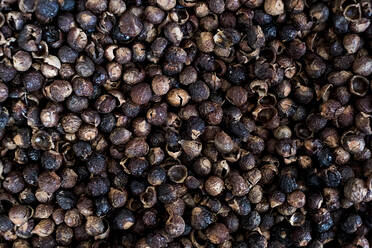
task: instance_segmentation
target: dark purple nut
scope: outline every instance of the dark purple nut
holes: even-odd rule
[[[164,18],[165,16],[165,15],[164,11],[159,8],[158,8],[154,6],[147,6],[144,11],[144,15],[146,20],[153,24],[160,24]]]
[[[41,157],[41,164],[43,168],[50,170],[57,170],[61,167],[63,158],[61,154],[55,151],[51,150],[44,152]]]
[[[309,76],[310,77],[315,79],[321,77],[324,73],[326,69],[326,65],[322,59],[322,58],[314,54],[309,54],[305,59],[305,68],[306,72]]]
[[[146,116],[147,121],[152,125],[159,126],[163,125],[167,120],[168,111],[167,110],[167,104],[159,104],[161,105],[156,105],[148,110]]]
[[[77,60],[75,66],[75,70],[79,76],[84,77],[88,77],[92,76],[95,70],[95,66],[94,63],[89,57],[85,56],[80,56]]]
[[[87,0],[85,3],[85,7],[89,10],[96,14],[99,14],[107,10],[108,6],[108,1],[106,0]]]
[[[55,0],[42,0],[38,1],[36,6],[35,13],[36,17],[42,22],[44,23],[48,23],[52,21],[54,17],[56,17],[58,13],[59,9],[59,5],[57,1]]]
[[[48,85],[43,89],[46,96],[51,100],[57,102],[63,102],[68,97],[72,94],[72,88],[71,84],[67,81],[63,80],[55,80],[49,85]]]
[[[66,46],[62,46],[58,51],[58,57],[62,63],[70,63],[70,64],[75,62],[78,57],[78,52],[71,48],[72,47]]]
[[[223,0],[219,0],[215,1],[209,0],[208,2],[208,6],[211,11],[217,14],[220,14],[225,11],[225,2]]]
[[[221,107],[218,103],[209,101],[205,101],[201,103],[199,107],[199,112],[200,114],[207,123],[211,125],[217,125],[221,123],[223,115],[223,111]]]
[[[140,83],[135,85],[131,88],[130,97],[131,95],[131,100],[136,104],[140,105],[147,104],[150,100],[152,96],[152,93],[150,85],[146,83]]]
[[[97,22],[97,17],[90,11],[82,11],[77,14],[76,19],[81,28],[86,31],[90,31],[94,30],[95,27]]]
[[[126,230],[130,228],[135,224],[136,220],[134,214],[129,210],[125,208],[123,209],[122,209],[115,215],[113,220],[114,228],[121,230]]]
[[[95,107],[97,110],[99,112],[103,114],[107,114],[111,112],[115,109],[116,105],[117,104],[115,98],[112,96],[107,94],[103,94],[105,95],[102,95],[97,99],[95,103]]]
[[[121,16],[119,21],[119,25],[120,31],[123,35],[127,36],[130,38],[137,37],[135,36],[139,35],[143,28],[143,24],[139,18],[134,14],[130,11],[125,11]]]
[[[24,189],[25,185],[25,182],[21,174],[13,172],[11,173],[9,173],[4,179],[2,183],[3,188],[7,190],[9,192],[13,194],[19,193],[20,192]]]
[[[9,91],[7,85],[1,82],[0,83],[0,102],[4,102],[8,97],[9,95]]]
[[[92,82],[87,79],[79,77],[77,77],[72,80],[72,87],[75,94],[75,95],[80,96],[84,96],[88,97],[92,95],[94,90]]]
[[[198,230],[202,230],[206,228],[215,221],[214,218],[213,214],[210,211],[203,207],[196,207],[192,209],[191,216],[190,224],[194,229]]]
[[[90,179],[86,187],[87,193],[92,196],[95,197],[107,194],[109,192],[110,188],[110,183],[109,179],[104,177],[98,176],[97,176]]]
[[[190,84],[188,88],[188,91],[190,95],[192,101],[196,102],[200,102],[204,101],[208,99],[210,95],[210,90],[208,86],[205,82],[201,81],[197,81],[197,82]]]
[[[184,233],[185,229],[185,222],[183,218],[181,216],[177,215],[171,215],[168,219],[165,224],[165,230],[170,236],[175,238],[180,236]]]
[[[17,41],[20,48],[26,51],[30,52],[34,52],[38,51],[38,46],[41,41],[42,37],[42,32],[41,28],[34,25],[28,24],[29,25],[25,25],[21,32],[19,34]]]
[[[149,151],[149,146],[144,138],[134,138],[127,143],[125,147],[125,155],[129,158],[138,157],[142,157],[146,155]]]
[[[230,238],[229,231],[225,225],[221,223],[215,223],[208,227],[206,231],[206,235],[209,241],[214,244],[221,244],[228,240]]]
[[[8,65],[5,63],[0,63],[0,78],[3,82],[7,82],[11,81],[15,77],[17,72],[14,67],[10,66],[12,65]]]

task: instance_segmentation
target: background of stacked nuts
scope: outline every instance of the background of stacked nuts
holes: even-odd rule
[[[234,248],[327,247],[368,248],[372,243],[372,82],[372,24],[372,4],[369,0],[40,0],[0,0],[0,248],[40,247],[191,248]]]

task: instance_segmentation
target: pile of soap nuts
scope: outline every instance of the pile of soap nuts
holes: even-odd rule
[[[372,28],[372,0],[38,0],[0,0],[0,248],[58,247],[97,248],[244,248],[325,247],[369,248],[372,243]]]

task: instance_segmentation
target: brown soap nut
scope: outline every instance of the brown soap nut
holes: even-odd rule
[[[106,0],[102,1],[98,0],[87,0],[85,3],[85,7],[96,14],[98,14],[104,12],[108,7],[107,1]],[[110,2],[111,4],[111,1]]]
[[[220,194],[224,189],[224,183],[222,179],[218,177],[214,176],[210,176],[205,182],[204,187],[207,193],[212,196],[216,196]]]
[[[70,113],[61,118],[61,121],[62,127],[66,133],[76,133],[79,129],[82,123],[82,121],[77,115]]]
[[[215,223],[208,227],[206,231],[206,235],[209,241],[214,244],[221,244],[226,241],[230,238],[229,231],[225,225],[221,223]]]
[[[142,157],[146,155],[149,151],[149,146],[144,138],[134,138],[127,143],[125,147],[125,155],[129,158],[138,157]]]
[[[269,203],[271,208],[274,208],[283,204],[286,200],[286,195],[283,193],[279,191],[273,191],[269,196]]]
[[[69,168],[64,168],[61,175],[62,178],[61,185],[62,188],[73,188],[76,184],[78,180],[78,175],[73,169]]]
[[[176,88],[171,90],[167,93],[167,99],[168,103],[174,107],[177,107],[184,106],[189,102],[190,98],[190,96],[186,90],[180,88]]]
[[[109,200],[111,204],[114,208],[119,208],[124,206],[128,199],[128,194],[126,190],[121,190],[113,188],[111,188],[108,195]]]
[[[71,210],[67,210],[65,214],[64,221],[65,224],[70,227],[77,227],[81,225],[82,223],[82,217],[77,209],[69,209]]]
[[[9,219],[12,221],[14,225],[19,226],[20,226],[27,222],[33,215],[33,210],[31,207],[24,205],[16,205],[11,208],[10,209],[8,213]]]
[[[221,106],[217,103],[209,101],[205,101],[201,103],[199,107],[199,112],[200,114],[208,124],[213,125],[217,125],[221,123],[223,115],[223,111]]]
[[[240,175],[239,176],[239,172],[235,171],[234,172],[230,172],[228,176],[225,180],[225,184],[227,189],[229,189],[234,196],[242,196],[246,195],[249,191],[250,190],[249,186],[244,178]]]
[[[214,49],[215,45],[213,37],[213,34],[209,32],[200,32],[196,39],[196,43],[200,51],[207,53],[212,52]]]
[[[372,58],[367,56],[361,56],[359,57],[357,56],[354,61],[352,68],[355,73],[360,75],[366,77],[372,74]]]
[[[137,117],[139,118],[135,118],[132,122],[132,126],[133,132],[136,136],[141,137],[145,137],[150,134],[151,130],[151,125],[147,122],[145,118],[141,117]]]
[[[51,100],[57,102],[61,102],[65,101],[67,97],[69,97],[72,93],[73,90],[71,85],[68,81],[62,80],[55,80],[49,85],[48,85],[43,89],[46,96]]]
[[[160,24],[164,18],[165,16],[165,15],[164,11],[157,7],[153,6],[147,6],[144,11],[144,15],[146,20],[153,24]]]
[[[95,126],[86,124],[83,124],[79,129],[77,133],[78,138],[83,141],[90,141],[94,140],[97,136],[98,134],[98,130]]]
[[[161,96],[167,94],[170,88],[170,78],[164,75],[157,75],[152,79],[152,83],[151,86],[152,90],[155,94],[156,95]]]
[[[176,6],[177,2],[176,0],[156,0],[156,4],[165,11],[168,11],[172,9]]]
[[[228,153],[232,152],[236,145],[235,143],[230,136],[223,131],[221,131],[217,133],[214,139],[214,143],[218,151],[225,154]]]
[[[108,79],[111,81],[117,81],[121,78],[122,70],[122,65],[120,63],[116,62],[111,62],[106,65],[107,75],[108,73]]]
[[[168,110],[167,104],[163,103],[164,104],[160,104],[156,105],[148,110],[146,114],[146,118],[149,124],[150,123],[152,125],[159,126],[163,125],[167,120],[168,114],[167,110]]]
[[[344,188],[344,194],[346,198],[347,198],[354,203],[358,203],[362,202],[368,191],[366,187],[365,183],[362,179],[356,178],[352,178],[348,180]]]
[[[130,139],[133,133],[123,127],[119,127],[117,128],[116,128],[111,132],[109,137],[111,142],[115,145],[122,145],[128,142]]]
[[[146,83],[141,83],[134,85],[131,89],[130,94],[132,101],[136,104],[140,105],[147,104],[150,100],[152,96],[152,93],[150,85]]]
[[[297,190],[291,193],[287,196],[287,200],[288,204],[289,204],[294,207],[298,208],[302,208],[305,204],[306,202],[306,198],[305,194],[301,191],[299,190]]]
[[[43,219],[36,225],[32,232],[32,233],[37,235],[40,237],[46,237],[50,235],[54,232],[55,226],[55,224],[53,220],[49,219]]]
[[[251,190],[250,190],[248,194],[248,198],[251,203],[257,204],[262,202],[263,196],[263,190],[261,186],[260,185],[256,185],[254,186],[253,186]]]
[[[243,87],[239,86],[231,86],[233,87],[229,88],[226,94],[226,99],[231,103],[234,105],[239,107],[243,105],[247,102],[248,98],[248,94],[246,90]]]
[[[171,215],[168,219],[165,224],[165,229],[168,234],[175,238],[180,236],[184,233],[185,229],[185,222],[181,216],[177,215]]]
[[[265,0],[264,5],[264,9],[266,13],[270,15],[277,16],[283,14],[285,10],[283,1],[281,0]]]
[[[86,219],[85,228],[86,232],[91,236],[96,236],[102,234],[105,230],[105,225],[104,221],[100,218],[96,216],[88,216]]]
[[[44,219],[48,218],[52,215],[53,211],[53,206],[45,204],[39,204],[35,209],[35,211],[33,217],[35,218]]]
[[[28,70],[31,67],[32,63],[32,59],[29,53],[24,51],[19,51],[12,57],[13,61],[13,65],[16,70],[19,71],[23,72]]]
[[[48,193],[54,193],[61,185],[61,180],[60,178],[55,172],[51,171],[46,171],[42,173],[41,173],[38,179],[38,184],[41,190],[42,190]]]
[[[64,224],[57,226],[56,231],[56,240],[59,244],[64,245],[69,245],[72,241],[74,237],[74,233],[72,229],[66,225]]]
[[[78,52],[80,52],[84,50],[88,43],[88,39],[87,35],[82,29],[75,27],[74,27],[70,29],[67,36],[67,42],[71,48],[72,48]]]
[[[183,34],[181,28],[177,23],[173,22],[170,22],[165,26],[164,31],[165,37],[176,46],[179,45],[183,38]],[[168,0],[165,0],[166,1]]]

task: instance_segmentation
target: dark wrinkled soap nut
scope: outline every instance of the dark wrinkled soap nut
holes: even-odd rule
[[[130,11],[127,11],[122,14],[119,21],[119,25],[120,31],[122,34],[127,36],[131,38],[136,36],[139,35],[143,28],[143,24],[139,18],[134,14]]]

